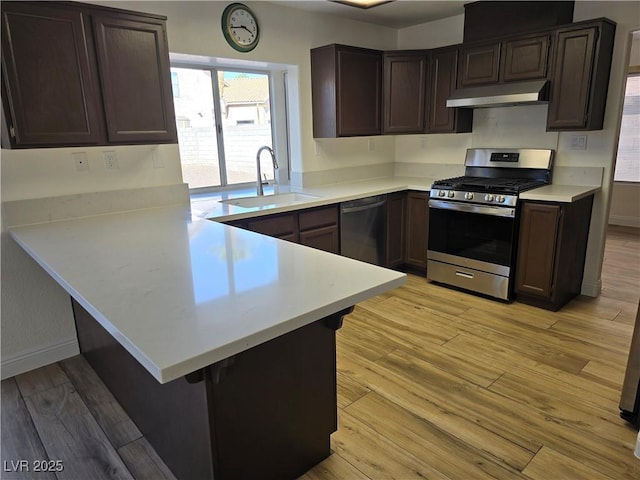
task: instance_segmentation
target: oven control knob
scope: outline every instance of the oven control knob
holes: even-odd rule
[[[443,190],[439,190],[441,191],[438,191],[438,195],[439,197],[443,197],[445,196],[445,192]]]
[[[455,194],[455,192],[453,191],[449,191],[448,190],[447,195],[449,198],[453,198]]]
[[[496,201],[499,203],[504,203],[506,199],[504,195],[499,195],[496,197]]]
[[[488,194],[484,196],[485,201],[490,202],[494,201],[494,195],[492,194]]]
[[[468,200],[472,200],[474,197],[473,193],[472,192],[469,192],[465,193],[465,194],[464,198]]]

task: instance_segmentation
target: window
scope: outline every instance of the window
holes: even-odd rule
[[[179,147],[184,181],[188,183],[190,189],[218,187],[256,181],[256,153],[262,145],[273,146],[271,120],[270,78],[268,73],[245,72],[193,66],[195,67],[171,67]],[[274,170],[268,155],[264,155],[261,169],[265,180],[274,180]]]
[[[638,153],[640,150],[640,73],[629,74],[627,79],[619,140],[616,164],[614,176],[614,180],[624,182],[640,182],[640,157]]]

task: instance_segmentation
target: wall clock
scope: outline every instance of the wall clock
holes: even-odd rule
[[[248,52],[252,50],[257,46],[260,36],[259,26],[256,16],[246,5],[239,3],[232,3],[226,7],[222,14],[221,25],[224,36],[227,42],[236,50],[242,52]]]

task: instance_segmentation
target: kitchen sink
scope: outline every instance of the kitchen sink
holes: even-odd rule
[[[286,193],[260,196],[233,198],[219,201],[223,203],[246,208],[264,207],[268,206],[272,207],[288,205],[310,201],[321,198],[318,196],[293,192]]]

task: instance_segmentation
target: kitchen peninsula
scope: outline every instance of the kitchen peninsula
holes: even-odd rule
[[[405,283],[404,274],[195,217],[182,205],[72,219],[11,228],[11,235],[72,297],[80,346],[83,353],[168,466],[180,478],[295,478],[329,454],[330,435],[336,428],[335,331],[355,303]]]

